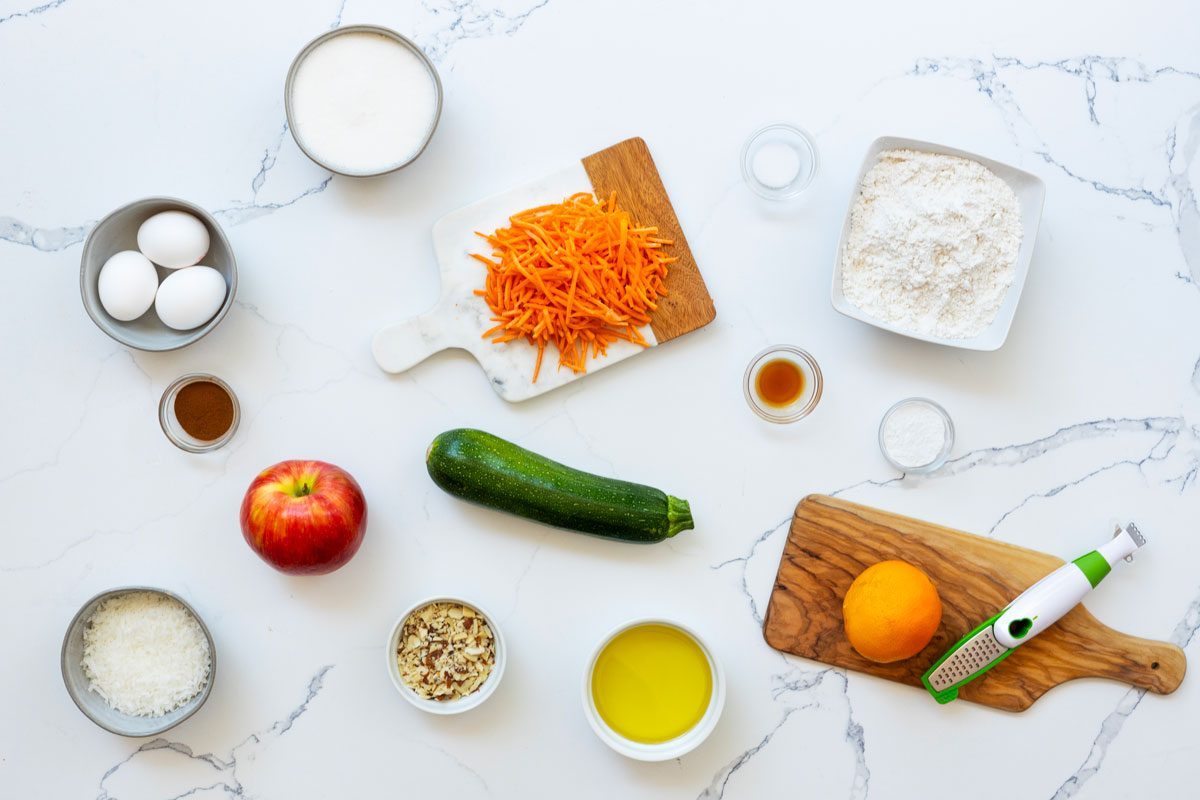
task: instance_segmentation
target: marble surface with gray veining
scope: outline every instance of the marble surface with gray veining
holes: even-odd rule
[[[1092,548],[1116,520],[1135,520],[1151,543],[1087,602],[1112,627],[1180,644],[1193,662],[1200,647],[1200,289],[1200,31],[1189,3],[824,4],[526,0],[113,2],[0,0],[0,336],[2,356],[0,614],[0,797],[132,800],[413,796],[524,798],[1100,798],[1191,797],[1200,785],[1200,684],[1194,674],[1166,698],[1091,679],[1056,688],[1021,715],[957,703],[941,708],[922,692],[772,652],[759,628],[792,507],[804,493],[827,492],[1067,557]],[[719,311],[711,327],[515,407],[494,394],[468,354],[443,353],[401,377],[381,373],[369,352],[375,330],[433,307],[439,292],[429,229],[445,212],[527,181],[633,134],[647,139]],[[1047,201],[1030,275],[1008,342],[995,354],[954,351],[889,335],[833,313],[827,298],[836,239],[862,153],[875,137],[891,134],[939,142],[1023,167],[1047,181]],[[216,212],[237,251],[242,279],[236,306],[212,336],[176,354],[132,353],[104,337],[81,311],[77,273],[81,244],[93,222],[129,199],[156,194],[182,195]],[[434,142],[414,166],[376,181],[333,177],[302,157],[284,124],[281,84],[293,54],[321,30],[364,21],[409,33],[439,66],[447,98]],[[159,739],[125,740],[97,729],[70,704],[57,669],[62,632],[78,605],[100,589],[134,583],[163,585],[190,599],[212,629],[221,659],[216,687],[203,711]],[[630,548],[547,529],[455,502],[428,481],[421,454],[436,432],[463,425],[485,428],[584,469],[657,485],[692,502],[699,527],[655,548]],[[580,711],[581,670],[598,637],[623,619],[654,614],[687,621],[706,635],[727,669],[728,705],[715,734],[691,755],[661,765],[626,762],[594,738]],[[365,545],[350,566],[321,579],[286,578],[267,569],[243,544],[235,516],[244,489],[257,470],[284,458],[323,458],[351,470],[365,489],[372,515]],[[422,716],[395,694],[384,669],[384,643],[396,613],[420,595],[460,592],[478,599],[503,625],[511,655],[504,683],[486,705],[457,719]],[[174,449],[157,429],[156,402],[170,380],[193,369],[218,373],[239,392],[243,425],[229,447],[201,458]],[[757,350],[779,341],[806,347],[821,362],[827,388],[815,414],[790,428],[761,423],[741,398],[741,371]],[[820,172],[801,202],[779,207],[758,199],[741,182],[737,152],[750,131],[774,119],[806,126],[820,148]],[[919,393],[945,404],[959,431],[952,461],[924,480],[890,472],[874,442],[879,417],[894,400]]]

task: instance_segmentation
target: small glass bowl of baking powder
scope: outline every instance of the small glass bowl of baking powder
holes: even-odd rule
[[[911,476],[932,473],[944,465],[954,445],[955,429],[949,414],[941,405],[927,398],[912,397],[898,401],[884,414],[878,430],[878,441],[883,457],[895,468]]]
[[[818,167],[817,149],[813,138],[804,129],[785,123],[773,123],[760,128],[751,135],[743,146],[741,154],[741,167],[744,180],[750,189],[760,196],[769,200],[789,200],[798,197],[812,182]]]

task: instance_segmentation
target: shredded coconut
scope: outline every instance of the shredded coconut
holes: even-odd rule
[[[117,711],[136,716],[160,716],[182,706],[198,694],[208,680],[211,664],[208,641],[198,622],[182,604],[170,597],[152,592],[132,592],[104,600],[88,620],[83,637],[84,645],[81,663],[91,689],[99,694]]]
[[[1010,186],[980,163],[960,157],[909,150],[881,151],[876,164],[866,173],[851,212],[850,226],[842,258],[843,292],[847,300],[872,316],[909,331],[951,339],[971,338],[983,332],[993,322],[1012,282],[1022,235],[1019,201]]]

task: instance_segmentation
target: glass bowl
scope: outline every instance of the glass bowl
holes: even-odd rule
[[[160,400],[158,414],[160,425],[165,435],[171,443],[183,450],[192,453],[205,453],[218,449],[228,443],[235,434],[240,422],[240,406],[236,395],[228,384],[215,376],[204,373],[191,373],[180,377],[167,387]],[[213,383],[223,389],[231,399],[233,407],[233,418],[229,429],[221,436],[212,440],[199,439],[190,435],[179,422],[174,412],[174,400],[179,391],[185,386],[202,381]]]
[[[911,397],[899,401],[889,408],[881,420],[878,431],[878,443],[882,454],[889,464],[901,472],[912,475],[921,475],[933,472],[945,464],[954,445],[955,431],[953,423],[947,411],[939,404],[927,398],[919,397]],[[926,464],[915,466],[905,465],[895,460],[888,451],[885,441],[885,430],[888,422],[894,413],[903,408],[913,406],[924,406],[934,411],[943,421],[945,439],[942,447],[936,457]]]
[[[763,350],[752,359],[745,372],[743,386],[746,401],[752,410],[765,421],[782,424],[792,423],[809,415],[817,405],[823,392],[823,376],[815,359],[807,351],[788,345],[776,345]],[[797,399],[785,406],[775,406],[767,403],[758,397],[756,383],[758,373],[766,364],[775,359],[781,359],[789,361],[799,368],[804,378],[804,387]]]
[[[741,167],[744,180],[757,195],[770,200],[788,200],[799,196],[811,183],[818,169],[818,157],[815,143],[811,136],[801,128],[785,123],[772,123],[754,132],[742,147]]]

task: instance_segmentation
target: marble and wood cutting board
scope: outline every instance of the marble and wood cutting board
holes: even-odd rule
[[[1024,590],[1064,562],[1054,556],[826,496],[810,495],[798,503],[764,620],[764,638],[772,647],[789,653],[918,687],[922,692],[921,676],[937,658],[971,629],[998,611]],[[1174,644],[1129,636],[1102,624],[1081,603],[1045,632],[1020,647],[1006,660],[960,690],[959,698],[1010,711],[1024,711],[1049,689],[1076,678],[1095,677],[1118,681],[1164,695],[1177,689],[1187,668],[1184,652]],[[923,570],[937,586],[943,605],[943,619],[931,643],[916,657],[891,664],[876,664],[858,655],[843,634],[842,600],[853,579],[866,568],[887,558],[908,561]],[[1120,591],[1137,592],[1132,579],[1120,587]],[[1118,587],[1104,584],[1097,591],[1118,591]]]
[[[433,227],[434,249],[441,275],[441,297],[433,309],[415,318],[383,329],[374,338],[373,353],[380,368],[393,373],[406,371],[440,350],[456,348],[468,351],[484,370],[494,391],[510,403],[528,399],[585,376],[557,366],[557,351],[549,347],[537,383],[532,381],[537,349],[523,340],[497,345],[481,336],[494,325],[487,304],[473,292],[484,286],[485,270],[469,253],[490,254],[490,248],[475,232],[489,233],[508,224],[509,216],[535,206],[558,202],[577,192],[590,190],[604,200],[615,190],[619,204],[639,225],[658,226],[661,235],[675,241],[670,253],[680,259],[671,265],[666,282],[667,293],[641,332],[652,348],[707,325],[715,316],[714,306],[644,140],[635,137],[586,157],[559,172],[516,189],[467,206],[443,217]],[[648,349],[622,340],[610,345],[606,356],[588,360],[588,374]]]

